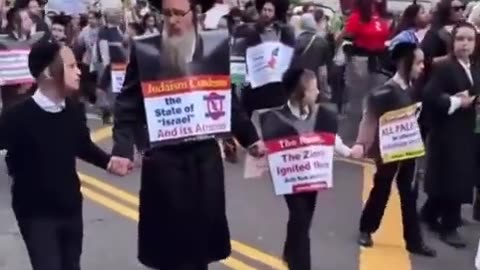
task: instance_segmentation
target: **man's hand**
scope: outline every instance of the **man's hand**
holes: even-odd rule
[[[259,158],[265,156],[267,152],[267,150],[263,142],[264,141],[258,141],[252,145],[247,149],[249,154],[254,157]]]
[[[110,173],[115,174],[120,176],[124,176],[131,172],[133,169],[134,165],[132,161],[126,158],[114,156],[112,156],[107,167],[107,169]]]

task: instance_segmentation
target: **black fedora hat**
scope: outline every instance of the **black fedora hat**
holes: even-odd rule
[[[205,12],[212,8],[217,1],[215,0],[188,0],[191,4],[192,7],[199,5],[201,6],[202,12]],[[163,0],[148,0],[149,5],[160,11],[162,10],[162,4]]]

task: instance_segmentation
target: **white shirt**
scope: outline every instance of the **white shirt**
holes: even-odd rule
[[[461,100],[460,98],[455,96],[451,96],[450,99],[450,106],[448,112],[449,115],[451,115],[461,107]],[[471,72],[471,68],[470,70],[471,65],[468,61],[468,63],[458,60],[459,64],[463,67],[465,71],[467,76],[472,84],[473,86],[473,78]]]
[[[351,148],[344,144],[343,140],[337,133],[335,139],[335,144],[334,148],[335,152],[336,152],[342,156],[347,157],[351,156]],[[290,101],[289,102],[288,100],[287,105],[294,116],[302,120],[308,119],[307,118],[309,114],[309,108],[305,106],[305,110],[307,113],[302,115],[299,108],[295,106],[292,105]]]
[[[44,111],[52,113],[58,113],[62,111],[65,107],[65,101],[58,103],[53,102],[51,99],[44,95],[41,91],[37,89],[37,90],[32,97],[33,99],[39,107],[41,107]]]

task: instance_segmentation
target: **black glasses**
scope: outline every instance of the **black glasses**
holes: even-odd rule
[[[171,16],[179,17],[183,17],[187,15],[187,14],[191,12],[191,9],[187,10],[188,11],[172,8],[174,9],[166,9],[162,10],[162,14],[166,17],[173,17]]]
[[[459,11],[463,11],[467,8],[466,7],[465,5],[460,5],[462,6],[452,6],[452,9],[457,12]]]

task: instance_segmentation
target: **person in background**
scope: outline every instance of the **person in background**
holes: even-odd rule
[[[363,101],[370,91],[383,84],[387,78],[383,75],[378,73],[381,61],[385,56],[386,46],[386,42],[390,37],[390,25],[386,7],[387,3],[386,0],[356,0],[355,7],[347,19],[344,31],[345,38],[351,40],[352,44],[347,51],[347,59],[345,75],[346,92],[348,96],[348,100],[347,117],[349,120],[347,135],[346,139],[350,141],[355,138],[348,138],[355,134],[358,129],[358,125],[362,116],[363,108]]]
[[[159,24],[154,14],[150,13],[146,13],[142,19],[142,26],[144,31],[143,34],[145,35],[158,34],[160,33],[159,28]]]
[[[76,159],[79,158],[98,167],[119,174],[111,165],[116,162],[126,162],[121,158],[112,158],[92,142],[84,113],[68,98],[78,90],[80,75],[72,50],[55,42],[43,40],[33,46],[28,57],[28,66],[39,87],[35,94],[0,116],[0,148],[8,151],[6,157],[8,172],[13,181],[12,190],[12,206],[21,235],[25,243],[33,270],[81,270],[80,259],[82,251],[83,233],[82,196],[80,189],[81,184],[76,169]]]
[[[6,33],[11,39],[19,41],[28,41],[31,36],[31,29],[33,22],[31,18],[27,9],[11,8],[7,14],[8,22],[6,30]],[[9,109],[15,105],[31,96],[35,90],[35,86],[31,83],[22,83],[24,84],[7,85],[1,86],[2,109],[2,113]]]
[[[257,10],[262,15],[255,24],[255,31],[250,33],[246,38],[247,42],[247,47],[259,45],[264,42],[274,41],[278,41],[293,47],[295,42],[295,38],[293,30],[290,26],[286,24],[286,13],[289,3],[285,0],[268,0],[262,1],[258,0],[255,2]],[[280,106],[285,104],[287,98],[281,82],[272,82],[253,89],[249,86],[241,92],[242,94],[241,99],[248,114],[251,115],[255,110]]]
[[[302,10],[303,14],[308,13],[312,14],[314,13],[316,9],[312,2],[308,3],[307,3],[303,5]]]
[[[459,234],[458,229],[462,224],[461,219],[461,204],[471,204],[473,199],[473,189],[480,176],[477,169],[476,156],[477,152],[475,131],[478,123],[476,119],[478,102],[477,98],[480,94],[480,68],[477,63],[472,61],[475,45],[477,32],[474,26],[466,22],[456,24],[450,33],[453,40],[450,54],[442,61],[435,64],[429,81],[424,89],[424,103],[430,111],[429,115],[431,124],[429,133],[427,163],[425,181],[425,190],[428,195],[428,201],[423,205],[422,213],[425,221],[431,230],[438,232],[442,241],[455,248],[465,248],[467,244],[466,240]]]
[[[51,30],[53,40],[54,40],[59,43],[63,46],[67,46],[67,28],[71,20],[71,17],[64,14],[61,14],[56,16],[52,17],[52,21]]]
[[[243,21],[246,23],[253,23],[257,21],[259,17],[259,14],[257,10],[254,6],[249,6],[251,7],[246,8],[244,12]]]
[[[427,30],[430,23],[430,16],[423,6],[418,4],[410,4],[404,11],[396,28],[395,35],[396,35],[403,31],[408,30],[413,30],[419,43],[422,42]]]
[[[458,0],[442,0],[436,5],[436,9],[434,13],[431,26],[424,38],[421,45],[425,53],[426,63],[424,80],[426,83],[430,81],[430,75],[436,63],[449,59],[452,48],[452,37],[451,35],[454,25],[465,20],[464,16],[465,4]],[[431,200],[427,199],[421,210],[422,220],[426,223],[428,228],[435,231],[438,226],[436,221],[432,219],[432,213],[436,213],[441,211],[441,205],[435,206],[435,199]],[[425,138],[429,136],[430,130],[435,117],[435,110],[428,108],[429,104],[426,104],[421,116],[421,124]],[[464,223],[460,214],[457,218],[459,224]]]
[[[47,34],[50,34],[50,30],[48,25],[45,21],[44,19],[43,8],[43,3],[38,0],[16,0],[14,3],[14,7],[18,8],[19,9],[26,9],[29,11],[31,18],[33,22],[33,25],[31,29],[31,34],[34,34],[38,32],[43,32]]]
[[[391,191],[392,181],[396,180],[401,203],[403,230],[403,235],[407,249],[410,253],[428,257],[436,257],[436,251],[424,244],[416,207],[418,187],[415,178],[416,159],[408,159],[400,161],[386,163],[382,160],[379,137],[379,119],[385,113],[413,105],[418,102],[413,82],[419,78],[424,68],[424,55],[415,40],[411,40],[398,35],[398,40],[394,38],[390,47],[390,54],[396,66],[396,74],[382,86],[370,93],[367,97],[366,108],[359,127],[357,140],[352,149],[352,158],[362,158],[365,154],[376,162],[376,170],[373,181],[373,187],[365,204],[360,220],[358,243],[364,247],[372,247],[374,243],[371,235],[377,231],[380,226]]]
[[[313,71],[316,77],[317,86],[320,92],[318,95],[320,101],[328,102],[331,97],[328,81],[327,63],[330,56],[329,46],[325,38],[318,35],[319,22],[316,21],[313,14],[309,13],[305,13],[301,17],[300,25],[301,31],[295,43],[295,48],[294,57],[292,61],[292,66],[307,69]]]
[[[464,3],[458,0],[443,0],[438,3],[432,19],[432,24],[429,30],[426,34],[422,42],[422,48],[425,53],[426,59],[426,71],[429,72],[433,64],[439,61],[449,58],[449,52],[451,48],[451,32],[455,24],[465,20],[464,13],[466,7]]]
[[[0,0],[0,34],[4,33],[6,27],[8,22],[6,16],[9,7],[6,2],[6,0]]]
[[[107,9],[105,13],[106,26],[102,27],[99,31],[98,36],[98,50],[102,66],[100,74],[98,87],[100,91],[97,92],[98,100],[104,124],[111,123],[112,108],[111,91],[111,67],[110,46],[124,46],[125,36],[120,27],[123,17],[123,12],[119,9]]]
[[[232,34],[234,30],[238,30],[238,27],[242,25],[243,23],[242,19],[243,15],[242,10],[241,10],[237,7],[233,7],[230,11],[227,17],[227,21],[228,29],[229,33]]]
[[[100,64],[97,43],[98,45],[98,32],[101,24],[102,14],[96,11],[88,11],[87,24],[79,34],[74,43],[73,47],[78,59],[79,67],[81,71],[80,92],[84,94],[90,104],[95,104],[97,100],[96,89],[97,89],[98,73],[101,69]]]

